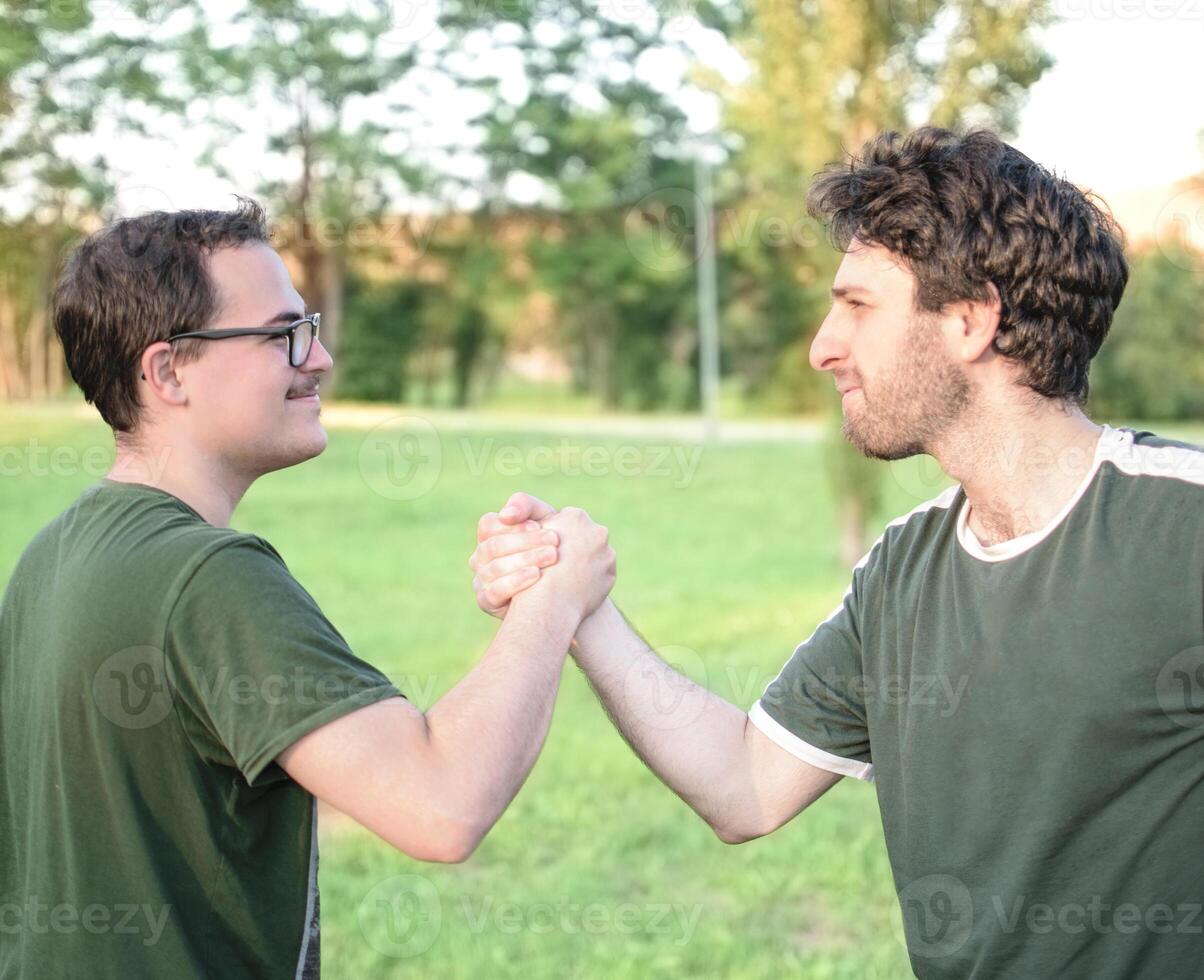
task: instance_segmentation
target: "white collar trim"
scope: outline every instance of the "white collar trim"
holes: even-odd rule
[[[1048,536],[1065,520],[1091,484],[1104,460],[1132,442],[1133,433],[1105,425],[1097,443],[1092,465],[1078,487],[1058,513],[1041,529],[989,546],[984,546],[968,526],[969,500],[965,498],[957,514],[956,536],[963,549],[973,557],[986,562],[1001,562],[1017,556],[1033,548]]]

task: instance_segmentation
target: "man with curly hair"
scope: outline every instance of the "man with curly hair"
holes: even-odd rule
[[[890,524],[856,568],[842,602],[800,645],[747,713],[691,682],[662,662],[608,599],[578,629],[572,652],[622,734],[649,766],[729,844],[752,840],[785,824],[845,775],[875,782],[913,970],[929,980],[1069,978],[1130,980],[1204,976],[1204,862],[1199,845],[1204,796],[1204,452],[1198,447],[1091,421],[1084,413],[1090,361],[1103,343],[1129,274],[1112,220],[1084,195],[987,131],[960,135],[928,127],[906,136],[886,132],[814,181],[808,200],[844,255],[831,288],[833,303],[811,346],[811,366],[831,373],[842,398],[845,437],[864,454],[887,461],[929,453],[958,483]],[[481,608],[503,617],[531,559],[510,526],[555,513],[549,505],[521,493],[481,522],[474,565]],[[652,679],[642,691],[629,682],[635,670]]]

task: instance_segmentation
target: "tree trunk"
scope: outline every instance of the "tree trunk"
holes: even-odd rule
[[[485,316],[481,310],[470,306],[461,315],[453,337],[453,365],[454,403],[457,408],[464,408],[469,405],[472,379],[487,335],[487,324]]]
[[[55,332],[51,329],[48,333],[48,387],[52,396],[60,396],[65,392],[67,385],[65,357],[61,345]]]
[[[865,554],[868,548],[867,533],[869,516],[860,500],[856,498],[847,498],[839,502],[839,547],[842,566],[851,570]]]
[[[343,309],[346,278],[346,257],[341,248],[326,252],[322,257],[322,301],[324,305],[319,308],[322,314],[321,337],[323,345],[335,361],[334,367],[324,380],[322,385],[333,395],[337,388],[338,366],[339,331]]]
[[[9,292],[6,287],[0,287],[0,375],[4,389],[5,399],[18,400],[28,397],[27,380],[22,371],[19,345],[16,333],[15,313]]]
[[[47,326],[47,312],[42,298],[40,294],[35,299],[36,306],[28,323],[27,332],[26,354],[28,362],[29,396],[34,399],[42,400],[48,396],[47,383],[48,378],[46,330]]]

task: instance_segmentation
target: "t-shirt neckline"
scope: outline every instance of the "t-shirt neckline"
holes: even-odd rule
[[[1096,445],[1091,467],[1067,502],[1044,527],[1012,539],[989,546],[984,546],[968,526],[969,500],[965,496],[958,512],[956,523],[956,536],[959,544],[970,556],[985,562],[998,563],[1018,556],[1032,549],[1059,527],[1073,510],[1094,480],[1102,463],[1115,448],[1128,442],[1133,436],[1128,430],[1114,428],[1104,423]]]

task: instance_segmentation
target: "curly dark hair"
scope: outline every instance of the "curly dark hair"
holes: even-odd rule
[[[265,213],[257,202],[240,196],[236,210],[157,211],[114,222],[84,240],[68,258],[54,291],[52,317],[72,377],[113,430],[129,433],[135,429],[140,408],[136,383],[141,355],[148,346],[179,333],[203,329],[218,315],[220,299],[207,267],[206,255],[217,249],[270,240]],[[178,343],[173,354],[178,364],[198,359],[204,347],[202,340],[186,339]]]
[[[852,240],[882,246],[904,259],[917,280],[917,307],[935,313],[952,301],[989,299],[988,283],[998,288],[1002,310],[994,350],[1022,366],[1021,384],[1045,397],[1083,404],[1088,396],[1088,365],[1103,343],[1129,277],[1121,234],[1111,216],[1075,186],[1053,174],[986,130],[960,134],[927,126],[908,135],[885,131],[867,142],[858,156],[817,174],[806,200],[810,214],[827,222],[835,247],[846,251]]]

